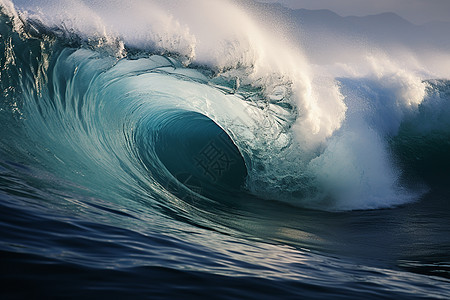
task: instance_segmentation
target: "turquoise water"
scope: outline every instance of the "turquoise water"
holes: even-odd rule
[[[1,15],[0,190],[0,246],[4,298],[98,297],[103,296],[146,298],[342,298],[388,298],[403,299],[449,298],[450,221],[448,178],[450,124],[448,120],[449,81],[441,78],[415,81],[399,71],[389,78],[368,76],[342,76],[334,78],[325,106],[295,100],[308,85],[297,85],[289,76],[303,77],[288,69],[285,77],[271,74],[258,77],[255,65],[226,67],[193,59],[181,53],[114,40],[110,42],[62,27],[52,27],[40,18],[18,19],[5,1]],[[317,86],[327,88],[327,80]]]

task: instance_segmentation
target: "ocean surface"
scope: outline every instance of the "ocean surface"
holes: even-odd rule
[[[247,1],[0,1],[0,233],[1,299],[95,298],[174,299],[450,299],[450,41],[443,33],[449,24],[414,25],[391,13],[365,18],[344,18],[327,11],[299,11]]]

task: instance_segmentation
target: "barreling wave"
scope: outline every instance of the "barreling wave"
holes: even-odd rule
[[[371,209],[403,204],[418,198],[442,161],[447,163],[447,138],[450,133],[448,103],[448,80],[426,80],[415,71],[398,65],[382,54],[363,56],[359,61],[325,71],[323,66],[310,65],[302,52],[282,38],[275,38],[269,24],[258,24],[234,2],[196,1],[193,5],[136,1],[137,6],[125,7],[137,20],[130,20],[116,8],[96,10],[103,2],[94,0],[90,5],[70,2],[69,7],[54,5],[48,13],[31,9],[18,12],[9,1],[1,1],[1,41],[1,123],[5,124],[1,141],[2,164],[19,160],[21,164],[55,174],[90,190],[108,190],[117,194],[148,195],[160,201],[180,204],[179,200],[203,207],[211,203],[226,204],[251,195],[324,210]],[[205,20],[197,20],[183,11],[201,8],[215,13],[205,17],[211,26],[206,33],[201,26]],[[231,16],[243,23],[225,28],[213,20]],[[155,18],[141,16],[136,10],[144,6]],[[169,7],[172,14],[168,15],[161,7]],[[356,64],[364,71],[353,71]],[[412,189],[420,182],[424,188]],[[442,168],[439,174],[449,177]]]

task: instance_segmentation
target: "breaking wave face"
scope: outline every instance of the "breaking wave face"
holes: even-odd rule
[[[329,46],[315,54],[310,36],[292,37],[298,32],[264,12],[259,6],[228,1],[127,1],[60,1],[53,3],[35,1],[31,4],[16,4],[3,0],[1,4],[2,65],[0,118],[3,126],[0,148],[3,166],[12,162],[27,166],[27,172],[39,173],[39,179],[49,184],[57,178],[59,183],[110,195],[115,199],[133,198],[148,202],[147,197],[182,208],[187,203],[199,207],[230,205],[246,197],[283,201],[298,206],[326,210],[351,210],[390,207],[413,201],[440,179],[448,178],[448,140],[450,124],[448,68],[430,59],[449,60],[440,50],[417,51],[413,48],[355,43],[352,37],[344,37],[336,43],[332,34],[322,36]]]

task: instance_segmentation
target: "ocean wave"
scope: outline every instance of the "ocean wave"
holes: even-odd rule
[[[104,2],[94,1],[88,5],[75,4],[42,6],[16,11],[10,2],[3,1],[2,58],[3,91],[3,110],[12,113],[29,138],[40,145],[36,154],[45,165],[63,174],[83,174],[81,184],[104,186],[120,184],[123,189],[135,190],[143,186],[164,198],[173,182],[200,197],[196,191],[203,190],[211,198],[211,186],[220,186],[215,180],[225,172],[230,177],[224,185],[264,199],[273,199],[301,206],[330,210],[372,209],[402,204],[418,198],[423,192],[408,188],[406,159],[402,159],[405,147],[414,147],[416,137],[404,138],[406,127],[427,127],[447,134],[446,115],[443,111],[448,96],[440,91],[448,85],[446,81],[426,81],[411,67],[400,66],[383,54],[361,56],[342,68],[309,65],[304,54],[295,47],[256,26],[251,14],[232,3],[198,1],[188,9],[213,8],[215,18],[224,19],[231,14],[244,23],[245,31],[239,26],[224,28],[210,16],[205,16],[214,30],[203,31],[189,13],[184,12],[185,6],[174,8],[173,4],[148,3],[124,7],[138,19],[130,20],[113,7],[105,10],[96,9]],[[206,164],[198,159],[207,146],[214,145],[214,136],[226,136],[211,160]],[[135,9],[150,6],[156,17],[141,19]],[[424,118],[444,120],[433,124],[424,125]],[[192,176],[196,177],[194,187],[184,181]],[[214,32],[214,42],[206,45],[210,32]],[[232,156],[236,166],[230,165],[226,153]],[[221,11],[218,7],[224,5],[228,8]],[[2,146],[12,152],[10,145]],[[355,62],[359,67],[355,74]]]

